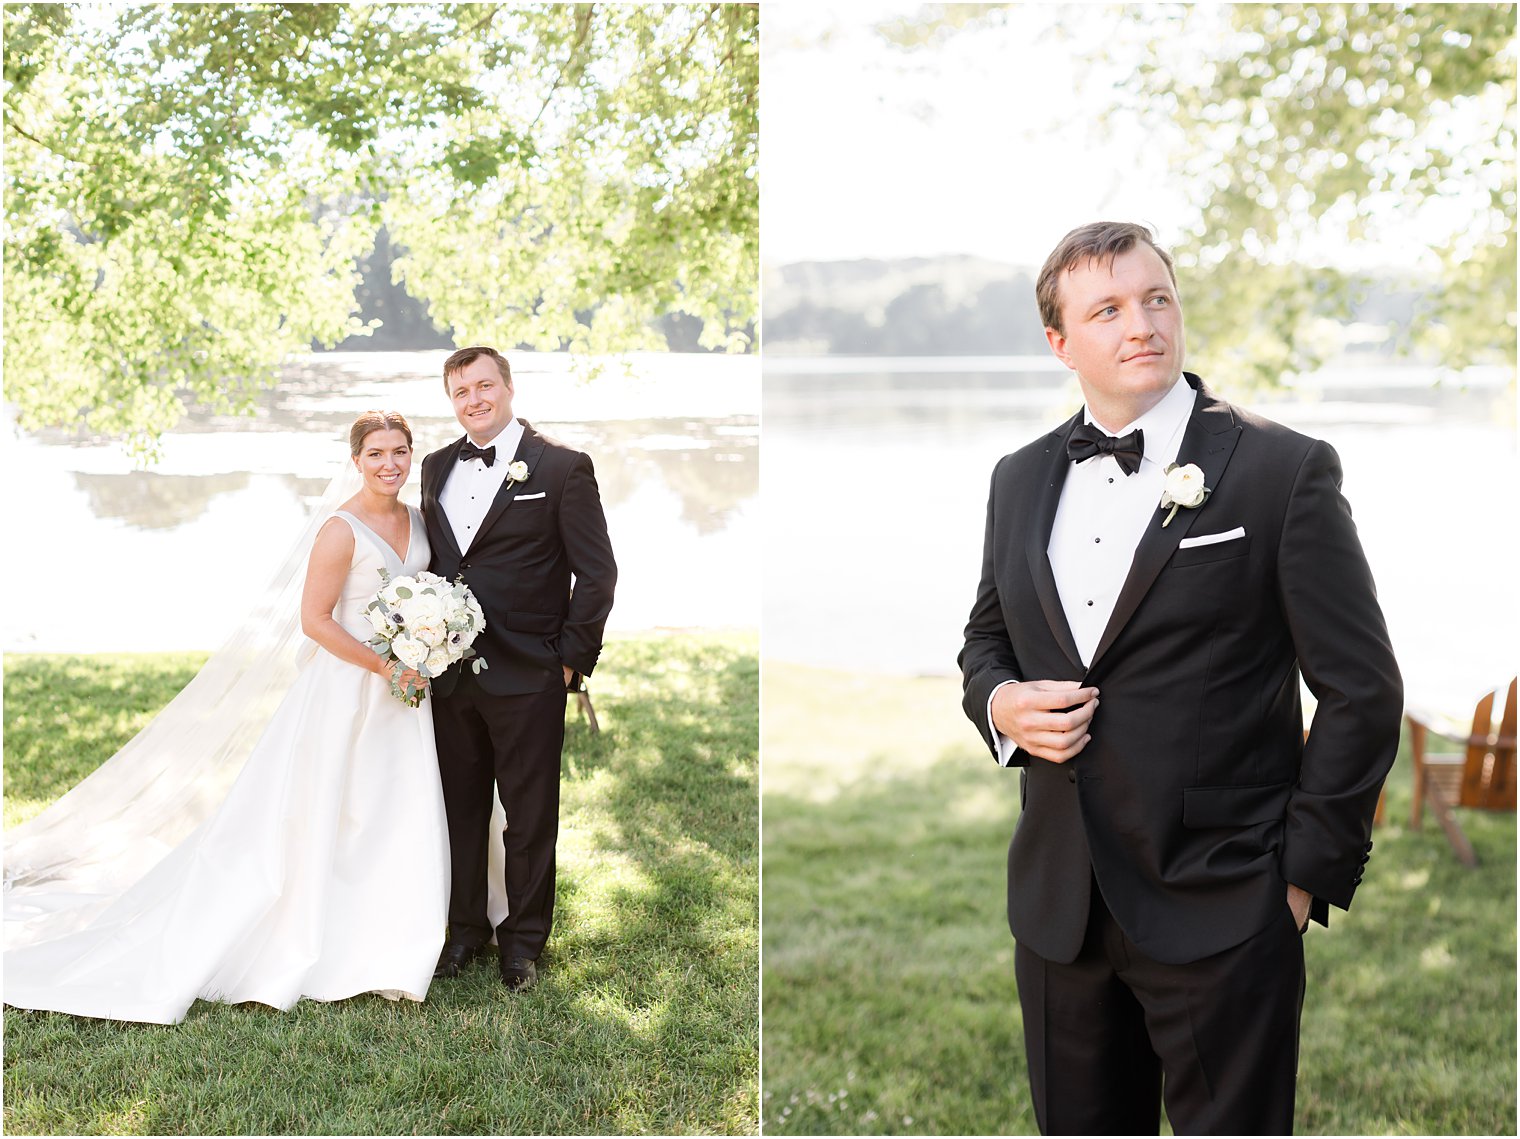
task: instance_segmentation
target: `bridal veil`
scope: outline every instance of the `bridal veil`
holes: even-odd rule
[[[300,631],[299,609],[308,556],[317,531],[333,511],[360,489],[361,479],[351,462],[344,461],[266,588],[252,600],[247,616],[188,684],[143,730],[75,787],[33,819],[7,832],[4,849],[4,913],[6,949],[64,935],[83,925],[140,878],[209,817],[221,802],[314,645]]]

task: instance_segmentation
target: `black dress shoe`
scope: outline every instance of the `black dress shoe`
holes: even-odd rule
[[[509,990],[516,991],[526,990],[536,984],[537,976],[535,960],[527,957],[502,957],[500,967],[502,980]]]
[[[480,952],[479,947],[453,943],[445,945],[433,974],[434,979],[457,977],[461,972]]]

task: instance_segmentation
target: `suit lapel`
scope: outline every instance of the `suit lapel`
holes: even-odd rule
[[[523,420],[524,432],[512,462],[521,461],[527,465],[530,479],[546,446],[544,439],[527,421]],[[508,508],[519,492],[526,486],[526,482],[512,482],[507,479],[499,490],[481,524],[477,539],[491,528]]]
[[[1041,483],[1035,499],[1026,548],[1026,556],[1041,610],[1058,645],[1077,672],[1081,672],[1080,655],[1064,611],[1047,551],[1063,486],[1071,465],[1066,454],[1066,438],[1081,417],[1079,413],[1047,437]]]
[[[453,529],[441,504],[440,497],[449,474],[453,469],[465,440],[464,435],[439,453],[439,458],[431,464],[431,472],[425,467],[423,490],[423,504],[425,514],[438,518],[440,523],[436,528],[438,535],[452,547],[455,558],[462,557],[462,552],[458,547]]]
[[[1116,600],[1114,608],[1088,667],[1089,673],[1117,638],[1203,509],[1179,509],[1170,524],[1164,527],[1158,499],[1157,511],[1136,548],[1130,570]],[[1196,385],[1199,392],[1196,405],[1185,430],[1176,461],[1180,465],[1195,463],[1204,472],[1204,485],[1212,491],[1217,489],[1242,432],[1228,404],[1212,395],[1200,380]]]

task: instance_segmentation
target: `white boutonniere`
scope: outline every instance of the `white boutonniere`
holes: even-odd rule
[[[1192,509],[1202,505],[1212,491],[1204,485],[1204,472],[1195,464],[1179,465],[1173,462],[1164,471],[1165,481],[1159,509],[1171,509],[1162,523],[1163,528],[1168,525],[1175,515],[1179,507]]]
[[[508,465],[506,475],[509,485],[525,482],[529,476],[530,472],[525,462],[521,461],[514,461]]]

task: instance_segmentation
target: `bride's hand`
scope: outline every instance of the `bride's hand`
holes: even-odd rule
[[[404,691],[409,689],[421,691],[428,685],[428,680],[415,670],[407,668],[397,661],[387,663],[381,662],[380,674],[390,679],[393,683]]]

